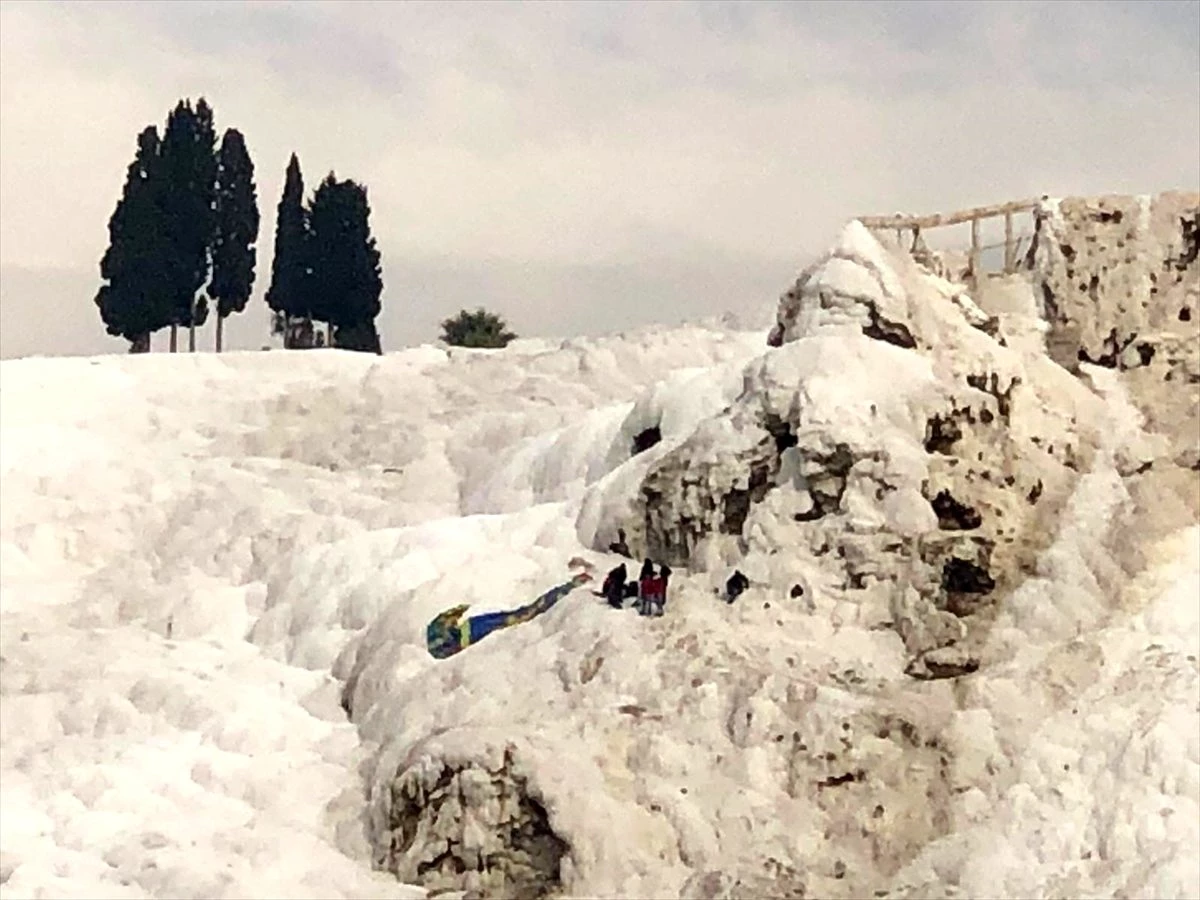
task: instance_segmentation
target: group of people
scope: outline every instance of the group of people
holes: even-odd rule
[[[667,593],[671,570],[665,563],[658,565],[657,570],[653,561],[646,558],[637,579],[630,582],[625,564],[621,563],[607,574],[600,592],[610,606],[616,609],[624,609],[626,599],[634,599],[640,616],[664,616]]]
[[[623,562],[608,573],[599,592],[613,608],[624,609],[627,600],[634,599],[639,614],[643,616],[662,616],[665,610],[666,598],[671,569],[665,563],[657,565],[647,557],[636,580],[629,580],[626,566]],[[723,591],[717,590],[718,595],[730,606],[751,587],[751,580],[736,568],[725,583]],[[609,544],[609,551],[631,559],[624,529],[618,529],[617,540]],[[793,599],[804,595],[804,588],[798,584],[792,587],[790,595]]]

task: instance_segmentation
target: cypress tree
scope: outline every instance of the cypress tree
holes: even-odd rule
[[[212,278],[207,290],[208,296],[217,302],[216,351],[221,353],[223,319],[232,313],[243,311],[252,292],[255,276],[256,248],[260,219],[253,176],[254,170],[241,133],[235,129],[228,129],[223,136],[219,152],[216,177],[215,220],[212,254]]]
[[[298,158],[293,152],[287,167],[284,190],[278,206],[271,283],[266,296],[267,305],[276,313],[276,321],[282,327],[285,347],[294,346],[292,319],[310,317],[307,295],[308,269],[306,260],[307,218],[303,203],[304,186]]]
[[[379,341],[374,321],[381,310],[380,296],[382,289],[380,256],[369,228],[369,208],[366,189],[350,180],[341,181],[331,172],[314,193],[309,218],[309,262],[311,270],[310,305],[313,317],[330,324],[334,346],[380,353]]]
[[[213,238],[216,171],[215,136],[212,110],[202,97],[193,110],[189,101],[181,100],[169,115],[160,150],[163,185],[163,209],[166,219],[166,230],[173,252],[169,267],[171,284],[171,351],[176,350],[176,326],[185,325],[189,328],[189,349],[195,350],[195,328],[207,320],[207,300],[196,296],[208,279],[210,263],[209,253]]]
[[[101,286],[95,300],[108,333],[121,336],[131,342],[130,352],[148,352],[151,333],[171,322],[171,288],[168,267],[171,249],[167,239],[161,200],[160,143],[157,129],[150,125],[139,134],[135,159],[128,169],[122,197],[109,221],[110,244],[101,261],[101,275],[106,283]]]

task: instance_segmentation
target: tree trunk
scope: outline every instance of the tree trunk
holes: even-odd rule
[[[173,323],[170,327],[169,352],[173,353],[177,352],[177,325]]]
[[[222,352],[222,344],[223,318],[218,310],[218,313],[216,319],[216,334],[215,349],[217,353]]]
[[[195,334],[196,300],[193,298],[190,309],[189,326],[189,352],[196,352]]]
[[[150,352],[150,344],[151,334],[148,332],[135,336],[131,341],[129,354],[142,353],[146,353]]]

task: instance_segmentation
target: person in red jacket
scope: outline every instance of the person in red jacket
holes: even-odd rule
[[[654,565],[650,560],[646,558],[639,576],[639,613],[643,616],[660,616],[664,614],[666,588],[670,572],[669,568],[662,566],[659,574],[655,574]]]
[[[655,578],[654,565],[650,559],[646,558],[640,571],[638,579],[638,611],[641,616],[649,616],[651,612],[651,605],[655,587]]]

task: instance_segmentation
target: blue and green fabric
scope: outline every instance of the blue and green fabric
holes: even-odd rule
[[[560,600],[577,587],[589,580],[589,576],[581,574],[562,584],[554,587],[529,604],[513,610],[486,613],[463,620],[463,616],[469,607],[465,604],[454,607],[439,614],[427,625],[427,646],[430,654],[438,659],[445,659],[459,652],[497,630],[530,621],[550,609]]]

